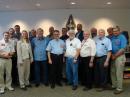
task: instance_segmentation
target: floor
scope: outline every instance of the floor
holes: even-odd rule
[[[34,85],[33,87],[28,89],[27,91],[22,91],[24,90],[19,89],[19,87],[17,87],[16,86],[15,91],[11,92],[12,91],[6,91],[5,94],[1,94],[0,97],[130,97],[130,80],[125,80],[124,83],[124,92],[122,94],[116,95],[113,94],[113,91],[109,91],[111,90],[107,91],[107,90],[102,92],[98,92],[94,89],[93,89],[89,91],[82,91],[82,88],[84,87],[80,86],[79,87],[76,91],[71,90],[71,87],[70,86],[66,86],[60,87],[56,86],[56,88],[54,89],[49,88],[51,87],[46,87],[43,85],[41,85],[41,86],[37,88]]]

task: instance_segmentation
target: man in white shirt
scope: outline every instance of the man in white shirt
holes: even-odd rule
[[[93,41],[90,37],[90,33],[88,32],[84,32],[83,37],[84,35],[84,38],[81,45],[80,56],[80,62],[82,63],[80,63],[82,71],[82,78],[81,82],[84,83],[85,87],[83,90],[85,91],[91,89],[92,87],[92,72],[93,68],[92,70],[93,66],[93,63],[94,57],[96,53],[96,45],[94,41],[94,39]]]
[[[78,57],[80,52],[81,44],[80,40],[76,38],[75,37],[75,32],[72,30],[71,30],[68,32],[69,36],[69,37],[66,41],[66,54],[65,52],[66,60],[66,71],[67,75],[66,73],[67,76],[68,84],[72,84],[73,85],[72,89],[75,90],[77,89],[78,85]]]
[[[3,94],[5,91],[4,92],[5,88],[6,88],[11,91],[15,90],[14,89],[14,88],[11,87],[12,80],[11,76],[12,64],[11,58],[14,53],[15,52],[14,47],[12,43],[9,39],[9,32],[4,32],[4,37],[1,41],[0,39],[0,94]],[[6,75],[6,80],[4,84],[4,70]]]

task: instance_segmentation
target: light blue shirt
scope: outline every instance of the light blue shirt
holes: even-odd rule
[[[31,43],[32,43],[32,47],[34,55],[34,60],[37,61],[43,61],[47,60],[46,48],[47,46],[48,40],[44,37],[40,39],[36,38],[34,38]]]
[[[121,34],[117,36],[113,36],[111,39],[112,43],[112,52],[113,54],[117,53],[120,49],[124,49],[127,45],[127,41],[124,35]]]
[[[111,40],[106,37],[105,36],[100,39],[98,35],[97,37],[94,38],[96,45],[96,56],[99,57],[106,55],[107,55],[108,52],[112,50]]]
[[[58,40],[54,39],[50,41],[46,49],[48,51],[51,53],[56,54],[63,54],[65,49],[65,44],[63,40],[59,39]]]

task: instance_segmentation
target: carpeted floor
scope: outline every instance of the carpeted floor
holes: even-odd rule
[[[5,94],[1,94],[0,97],[130,97],[130,80],[126,80],[124,83],[124,92],[122,94],[116,95],[113,94],[113,91],[108,91],[98,92],[94,89],[93,89],[89,91],[82,91],[83,87],[79,86],[79,88],[75,91],[71,90],[71,87],[69,86],[58,87],[57,85],[55,89],[51,89],[50,87],[46,87],[43,85],[41,85],[41,86],[37,88],[34,85],[33,87],[28,89],[27,91],[22,91],[24,90],[19,89],[19,87],[17,87],[16,86],[15,91],[11,92],[12,91],[6,91]]]

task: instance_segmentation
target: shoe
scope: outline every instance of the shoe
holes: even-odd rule
[[[51,87],[53,90],[55,88],[55,84],[52,84]]]
[[[26,85],[26,87],[31,88],[33,86],[30,84],[28,85]]]
[[[25,91],[28,89],[24,86],[21,86],[20,88]]]
[[[12,87],[8,87],[6,88],[10,91],[14,91],[14,88]]]
[[[45,86],[49,86],[49,83],[44,83]]]
[[[62,87],[63,86],[61,82],[56,84],[59,86]]]
[[[72,90],[77,90],[78,86],[74,86],[73,85]]]
[[[101,92],[105,90],[104,88],[97,88],[96,90],[97,92]]]
[[[83,87],[83,91],[87,91],[92,89],[93,88],[89,88],[85,87],[84,89]]]
[[[36,87],[39,87],[41,85],[39,84],[35,84]]]
[[[120,94],[124,91],[122,90],[117,90],[117,88],[114,92],[114,94]]]
[[[5,93],[4,88],[1,88],[0,90],[0,94],[4,94]]]

